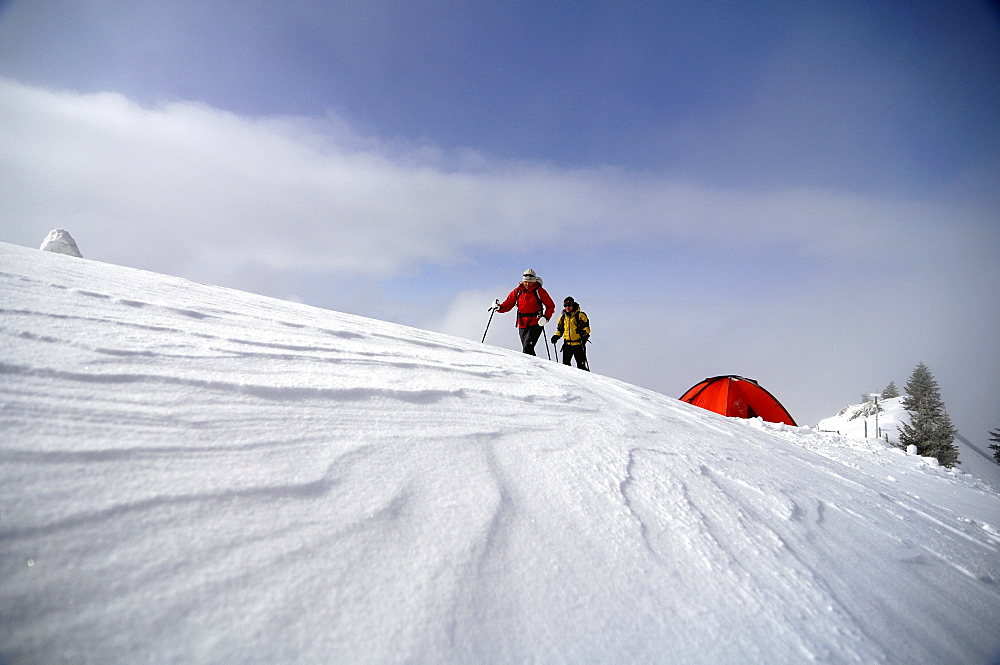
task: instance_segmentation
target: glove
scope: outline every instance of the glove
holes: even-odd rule
[[[540,317],[538,320],[538,325],[543,327],[547,324],[548,320],[544,317]]]
[[[581,341],[584,345],[588,343],[590,335],[584,335],[581,337]]]
[[[489,309],[489,311],[494,311],[499,310],[501,304],[499,300],[497,299],[496,298],[493,304]]]
[[[555,345],[559,339],[559,335],[554,334],[551,338],[550,340],[551,344]]]

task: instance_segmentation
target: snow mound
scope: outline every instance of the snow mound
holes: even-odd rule
[[[69,233],[63,229],[54,229],[47,234],[40,247],[40,250],[82,258],[82,256],[75,241]]]
[[[1000,495],[965,474],[929,464],[879,441],[722,416],[619,381],[471,341],[159,275],[0,244],[0,662],[5,663],[639,663],[985,663],[997,651],[1000,608]]]

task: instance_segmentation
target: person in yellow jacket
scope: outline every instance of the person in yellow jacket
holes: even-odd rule
[[[589,319],[585,313],[580,309],[580,305],[569,295],[564,300],[564,307],[557,324],[557,332],[551,337],[551,342],[554,346],[559,339],[563,338],[563,364],[570,365],[571,359],[575,358],[577,366],[581,370],[589,371],[585,345],[589,341],[590,333]]]

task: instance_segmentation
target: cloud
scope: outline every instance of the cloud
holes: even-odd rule
[[[757,190],[727,189],[613,168],[567,170],[539,163],[496,162],[470,151],[448,154],[433,147],[361,136],[333,116],[324,119],[243,117],[200,104],[177,102],[146,108],[119,95],[47,91],[0,79],[0,135],[6,148],[0,162],[4,225],[22,242],[57,225],[71,229],[95,255],[112,261],[181,273],[225,265],[391,275],[416,264],[460,262],[472,247],[512,252],[529,236],[534,242],[566,241],[570,247],[598,246],[610,242],[642,246],[666,239],[695,244],[760,246],[779,241],[818,255],[863,251],[882,232],[896,233],[899,227],[925,226],[950,211],[817,189]]]
[[[498,286],[490,292],[483,290],[469,290],[459,292],[451,299],[439,321],[430,322],[431,327],[436,331],[467,339],[482,340],[485,334],[491,344],[499,342],[499,335],[495,335],[498,327],[510,327],[510,318],[496,315],[491,317],[488,308],[493,299],[504,290]]]

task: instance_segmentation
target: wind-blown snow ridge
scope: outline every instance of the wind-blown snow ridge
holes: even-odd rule
[[[622,382],[470,341],[76,258],[0,244],[0,662],[161,663],[477,662],[782,663],[984,663],[1000,647],[1000,494],[963,472],[947,470],[879,442],[754,421],[731,420]]]

